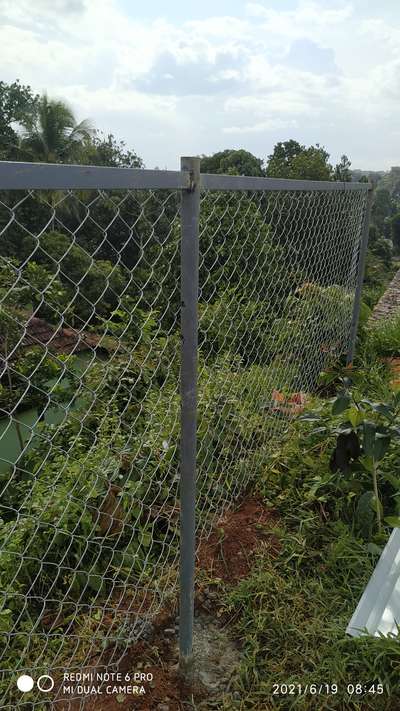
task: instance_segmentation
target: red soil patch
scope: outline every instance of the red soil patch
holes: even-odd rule
[[[400,388],[400,357],[383,357],[379,360],[387,365],[392,377],[389,382],[393,388]]]
[[[108,671],[132,676],[134,672],[153,673],[153,681],[102,681],[84,682],[85,686],[93,685],[105,690],[101,695],[87,695],[80,698],[64,696],[60,692],[53,703],[57,711],[77,711],[83,706],[88,711],[118,711],[122,709],[145,711],[156,711],[163,703],[171,711],[183,711],[188,708],[188,699],[199,702],[208,696],[202,685],[192,688],[185,687],[178,673],[178,656],[177,637],[165,636],[164,629],[174,627],[176,610],[171,607],[162,611],[152,622],[156,632],[150,641],[140,641],[129,648],[118,665],[112,663],[113,648],[92,660],[91,664],[79,671],[94,674]],[[246,498],[236,511],[228,511],[218,522],[208,539],[201,544],[197,556],[198,567],[228,583],[234,583],[249,575],[255,552],[265,545],[275,555],[279,548],[278,541],[269,530],[276,522],[276,514],[254,498]],[[145,689],[145,695],[105,694],[106,685],[123,685],[124,683],[133,685],[142,683]],[[120,611],[131,607],[125,599],[114,600]],[[59,679],[56,688],[62,689],[62,683]],[[144,609],[149,600],[143,599]],[[202,601],[198,600],[198,606],[203,607]]]
[[[218,522],[216,527],[207,540],[202,543],[197,554],[198,566],[226,582],[232,583],[248,576],[251,569],[252,558],[256,550],[266,544],[273,554],[278,551],[278,540],[266,529],[276,522],[275,514],[254,498],[247,498],[236,511],[228,511]]]
[[[176,638],[172,639],[164,637],[164,629],[174,626],[175,618],[169,610],[159,614],[153,622],[157,632],[151,641],[140,641],[128,649],[118,666],[107,664],[107,655],[102,655],[100,666],[96,667],[96,661],[80,670],[91,674],[94,679],[97,672],[101,674],[110,673],[121,674],[122,681],[84,681],[84,685],[100,687],[102,694],[88,694],[79,698],[75,695],[71,697],[57,698],[53,703],[57,711],[77,711],[82,708],[83,698],[85,711],[119,711],[123,709],[146,711],[155,711],[161,703],[167,705],[170,711],[182,711],[187,707],[184,701],[192,696],[198,699],[204,698],[204,688],[186,688],[178,672],[177,664],[178,659]],[[107,686],[143,685],[146,694],[120,693],[106,693]],[[133,675],[135,673],[153,674],[153,680],[133,681]],[[75,686],[79,682],[65,682]],[[131,680],[124,680],[125,675],[129,675]]]
[[[29,315],[25,324],[25,335],[17,351],[14,351],[12,358],[18,357],[20,351],[36,345],[47,347],[51,352],[58,354],[65,354],[76,353],[90,349],[95,349],[99,344],[103,349],[107,348],[101,343],[101,339],[98,335],[84,332],[71,328],[61,327],[55,328],[43,319],[35,316]]]
[[[391,385],[396,386],[400,386],[400,358],[396,357],[383,359],[386,361],[393,376],[390,382]]]

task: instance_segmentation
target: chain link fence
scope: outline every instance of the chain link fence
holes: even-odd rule
[[[189,168],[174,172],[0,163],[0,635],[0,708],[24,708],[27,701],[15,685],[18,674],[49,675],[56,681],[51,703],[65,709],[73,698],[54,700],[65,671],[76,672],[95,664],[96,669],[116,670],[132,644],[152,635],[152,619],[168,601],[176,598],[181,557],[181,652],[190,654],[193,571],[194,458],[197,458],[196,544],[209,533],[214,520],[260,475],[267,461],[270,439],[287,428],[287,420],[302,408],[307,393],[315,388],[319,372],[333,358],[348,352],[357,317],[356,293],[361,284],[369,199],[368,185],[313,183],[219,176],[196,176]],[[43,694],[30,692],[31,708],[44,708]],[[181,313],[188,306],[187,297],[192,301],[181,331]],[[181,510],[189,516],[179,536]],[[180,491],[180,468],[189,488]],[[195,397],[198,370],[198,403]]]
[[[303,408],[307,393],[315,390],[321,370],[331,361],[347,354],[357,278],[361,231],[366,205],[366,192],[293,192],[283,190],[276,192],[204,192],[201,199],[200,230],[199,356],[200,360],[198,483],[201,512],[208,510],[219,512],[262,473],[268,459],[270,439],[287,430],[288,419]],[[208,521],[204,518],[203,534],[207,535]]]

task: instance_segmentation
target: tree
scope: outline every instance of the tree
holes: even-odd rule
[[[268,156],[266,172],[267,177],[318,180],[332,180],[333,168],[328,162],[329,154],[318,144],[308,147],[304,146],[293,140],[283,142],[278,142],[275,146],[273,153]]]
[[[381,258],[382,262],[385,267],[390,268],[392,263],[392,256],[393,246],[392,241],[383,237],[379,237],[370,247],[371,252]]]
[[[203,155],[201,158],[201,172],[206,173],[212,173],[238,175],[245,175],[261,177],[264,175],[263,165],[263,161],[244,149],[235,150],[231,149],[227,149],[208,156]]]
[[[394,209],[394,205],[389,190],[382,188],[375,190],[371,214],[372,222],[377,228],[379,233],[382,234],[386,233],[385,226],[385,221],[393,215]],[[390,233],[390,228],[388,232],[387,237]]]
[[[26,254],[34,254],[34,261],[29,261],[24,271],[24,277],[32,289],[31,303],[41,312],[38,314],[49,320],[56,321],[62,316],[68,319],[75,327],[77,318],[80,325],[100,317],[104,318],[118,305],[121,296],[126,289],[128,275],[122,266],[114,264],[107,260],[95,259],[80,245],[72,242],[70,235],[53,231],[42,234],[37,240],[27,235],[23,247]],[[39,287],[41,283],[42,293]]]
[[[352,178],[350,167],[351,166],[351,162],[348,157],[344,153],[341,157],[340,162],[335,166],[334,177],[335,181],[351,182]]]
[[[22,85],[17,80],[10,85],[0,80],[0,160],[14,160],[18,158],[18,135],[13,124],[22,124],[30,119],[36,110],[40,96],[33,94],[30,86]]]
[[[398,253],[400,250],[400,211],[391,218],[391,229],[393,245]]]
[[[370,247],[376,243],[380,236],[377,227],[371,222],[369,226],[369,231],[368,244]]]
[[[73,112],[63,101],[49,99],[45,93],[39,100],[36,111],[30,116],[21,121],[24,131],[20,144],[21,153],[28,159],[37,161],[52,162],[69,162],[76,159],[85,144],[91,139],[94,130],[87,119],[77,123]]]
[[[92,165],[98,165],[114,167],[143,168],[144,164],[143,161],[133,150],[127,149],[124,141],[117,141],[113,134],[109,134],[105,136],[97,131],[95,131],[91,139],[82,151],[82,162]]]

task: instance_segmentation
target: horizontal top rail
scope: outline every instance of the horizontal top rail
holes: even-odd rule
[[[51,190],[90,189],[190,189],[192,185],[190,171],[154,170],[97,166],[0,161],[0,190],[13,190],[46,189]],[[368,183],[334,181],[321,181],[282,179],[205,173],[201,175],[201,187],[208,190],[255,191],[337,191],[370,190],[372,186]]]
[[[321,191],[366,190],[371,189],[371,185],[368,183],[337,181],[323,181],[282,179],[258,177],[215,174],[201,174],[201,181],[202,187],[211,190],[236,190],[241,191],[245,190],[258,191]]]
[[[151,170],[114,167],[61,164],[56,164],[0,161],[0,189],[6,190],[17,189],[27,190],[34,189],[64,190],[69,189],[180,189],[190,187],[190,173],[185,171]]]

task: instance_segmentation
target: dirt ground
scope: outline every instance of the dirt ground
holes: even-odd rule
[[[174,609],[164,610],[153,622],[153,634],[150,639],[139,641],[127,651],[117,670],[112,665],[112,670],[131,677],[134,671],[153,675],[153,680],[129,683],[143,685],[145,691],[144,695],[118,693],[106,694],[105,689],[110,682],[91,682],[104,690],[102,694],[86,694],[79,698],[70,699],[66,696],[53,700],[52,707],[58,711],[76,711],[83,708],[87,711],[117,711],[124,709],[143,711],[181,711],[203,708],[208,697],[214,697],[229,689],[231,678],[237,669],[240,661],[240,651],[234,640],[230,638],[228,628],[219,615],[218,604],[218,592],[214,584],[202,583],[197,586],[195,597],[194,654],[198,670],[191,686],[185,686],[178,672],[178,636],[179,622]],[[246,497],[235,510],[229,510],[218,521],[211,534],[199,547],[196,564],[202,581],[209,579],[228,586],[233,585],[248,575],[257,550],[266,546],[274,556],[278,549],[278,542],[270,531],[276,522],[276,516],[254,497]],[[96,659],[90,666],[81,671],[96,673]],[[108,661],[103,654],[99,671],[103,673]],[[128,682],[121,681],[110,684],[123,684]]]
[[[390,382],[394,387],[400,387],[400,357],[394,357],[392,358],[387,358],[385,359],[388,365],[392,375],[392,378]]]
[[[197,556],[197,562],[198,568],[205,570],[212,576],[218,578],[227,583],[234,583],[247,576],[250,570],[254,554],[261,545],[268,547],[273,555],[276,551],[278,543],[269,530],[276,522],[276,516],[260,502],[253,498],[246,498],[235,511],[229,511],[218,522],[210,536],[200,546]]]

